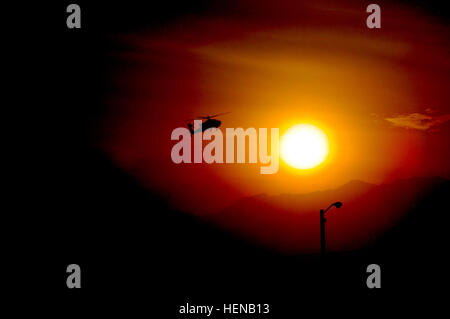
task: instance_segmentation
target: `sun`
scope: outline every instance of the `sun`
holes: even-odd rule
[[[317,166],[325,160],[329,152],[329,146],[327,137],[324,132],[315,126],[308,124],[300,124],[290,127],[285,134],[281,137],[280,150],[282,159],[289,165],[298,169],[309,169]]]

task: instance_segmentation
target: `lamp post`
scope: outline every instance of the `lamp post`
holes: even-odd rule
[[[325,218],[325,214],[328,210],[334,206],[334,207],[339,208],[343,206],[342,202],[336,202],[332,204],[325,210],[321,209],[320,212],[320,236],[321,240],[320,253],[322,257],[325,257],[326,249],[325,230],[325,224],[326,220]]]

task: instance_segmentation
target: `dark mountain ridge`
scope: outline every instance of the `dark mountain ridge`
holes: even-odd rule
[[[345,251],[358,249],[379,240],[385,233],[413,214],[421,201],[427,200],[431,203],[428,208],[421,206],[420,219],[429,217],[428,209],[432,209],[432,205],[440,203],[449,193],[449,180],[438,177],[414,177],[406,179],[398,180],[388,184],[375,185],[356,180],[347,183],[335,189],[303,194],[283,194],[274,196],[260,195],[244,198],[236,202],[212,218],[216,224],[252,242],[288,253],[317,253],[319,248],[319,210],[327,208],[333,202],[340,201],[344,203],[343,207],[338,210],[334,208],[327,213],[327,247],[332,251]]]

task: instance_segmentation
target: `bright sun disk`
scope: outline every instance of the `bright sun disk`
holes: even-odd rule
[[[282,159],[289,165],[298,169],[310,169],[322,163],[326,158],[329,152],[328,139],[324,132],[315,126],[308,124],[299,124],[289,128],[287,132],[281,138],[280,150]]]

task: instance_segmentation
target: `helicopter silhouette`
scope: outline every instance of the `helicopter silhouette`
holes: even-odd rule
[[[221,121],[216,119],[215,118],[215,117],[231,113],[232,112],[227,112],[223,113],[219,113],[211,116],[210,115],[204,116],[200,116],[194,119],[188,119],[193,121],[196,120],[200,119],[204,119],[207,121],[203,121],[201,127],[197,129],[194,129],[194,124],[192,123],[188,123],[187,125],[192,136],[196,133],[203,132],[209,129],[213,128],[217,128],[221,125]]]

